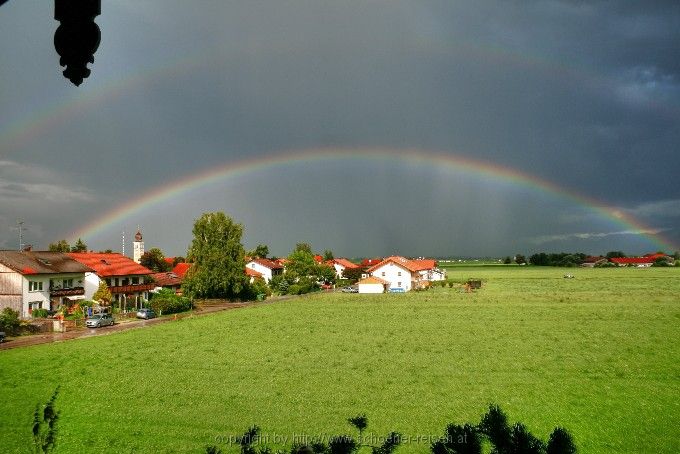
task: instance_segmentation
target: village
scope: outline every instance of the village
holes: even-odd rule
[[[8,308],[17,312],[22,319],[53,317],[61,318],[79,309],[86,315],[93,315],[92,302],[95,312],[108,311],[108,306],[120,313],[135,312],[147,307],[154,294],[164,289],[182,296],[182,285],[192,265],[180,257],[162,257],[167,269],[159,272],[144,266],[145,248],[141,231],[137,231],[133,243],[133,258],[128,257],[122,253],[85,251],[69,252],[23,250],[19,251],[0,251],[0,311]],[[363,259],[357,263],[345,258],[337,258],[315,254],[313,262],[327,272],[314,283],[315,289],[332,290],[343,284],[341,292],[365,294],[400,293],[426,289],[435,283],[447,281],[446,272],[435,259],[396,256]],[[261,293],[256,296],[262,300],[273,292],[280,293],[281,279],[290,263],[288,259],[262,256],[246,256],[243,272],[250,284],[259,284]],[[672,266],[673,257],[660,253],[652,253],[639,257],[617,257],[589,256],[582,260],[581,267],[649,267],[664,261]],[[111,296],[103,299],[99,296],[102,291]]]
[[[138,231],[134,238],[132,259],[118,252],[65,252],[24,250],[20,251],[0,251],[0,311],[9,308],[19,313],[21,318],[28,319],[37,315],[52,316],[85,301],[104,305],[105,301],[97,301],[97,292],[104,288],[110,292],[111,300],[106,302],[123,312],[136,311],[146,306],[155,293],[162,289],[169,289],[178,295],[182,295],[182,284],[192,264],[169,257],[162,258],[172,268],[168,271],[157,272],[142,265],[145,250],[142,233]],[[331,290],[340,282],[347,284],[342,290],[349,293],[400,293],[425,288],[434,282],[446,280],[446,272],[438,267],[438,260],[421,258],[411,259],[399,256],[365,259],[357,264],[345,258],[325,258],[318,254],[313,256],[316,264],[332,270],[332,276],[316,283],[320,289]],[[246,257],[246,264],[243,272],[251,284],[259,281],[268,286],[285,273],[289,260],[284,258]]]

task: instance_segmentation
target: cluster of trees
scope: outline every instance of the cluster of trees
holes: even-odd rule
[[[155,247],[144,252],[140,258],[140,264],[145,267],[155,272],[166,272],[172,270],[178,263],[182,263],[186,260],[182,256],[174,257],[171,263],[167,261],[164,254],[160,248]]]
[[[319,289],[319,282],[331,284],[335,283],[336,276],[334,268],[323,263],[317,263],[316,259],[311,247],[308,243],[297,243],[295,247],[287,258],[286,273],[276,276],[272,280],[271,287],[281,294],[303,294]],[[325,251],[325,255],[332,255],[331,251]]]
[[[581,265],[588,256],[583,253],[546,253],[542,252],[534,254],[529,257],[529,263],[536,266],[572,267]]]
[[[519,265],[522,265],[527,263],[525,256],[521,254],[516,254],[514,258],[515,263]],[[505,264],[512,264],[513,260],[510,256],[506,256],[503,260],[504,265]]]
[[[540,266],[570,267],[579,266],[584,262],[588,255],[580,252],[572,253],[560,252],[562,253],[548,253],[541,252],[529,256],[529,263],[533,265]],[[624,258],[628,256],[622,251],[608,251],[604,257],[608,259],[615,258]],[[669,266],[668,260],[664,258],[659,258],[654,261],[654,266]],[[672,255],[676,260],[680,259],[680,252],[676,252]],[[659,251],[660,254],[665,254],[663,251]]]
[[[58,241],[54,243],[49,243],[48,250],[52,252],[65,252],[63,253],[72,252],[87,252],[88,248],[85,242],[79,237],[75,244],[72,246],[64,239]]]
[[[483,446],[488,443],[491,447],[491,452],[497,454],[573,454],[578,451],[571,435],[565,428],[558,427],[553,430],[546,443],[534,435],[521,423],[509,424],[506,414],[496,405],[491,404],[479,424],[448,424],[443,435],[430,445],[430,452],[434,454],[480,454],[486,451]],[[358,432],[358,436],[345,434],[330,437],[326,440],[313,437],[297,437],[307,441],[294,443],[287,451],[291,454],[352,454],[369,449],[374,454],[392,454],[405,440],[403,435],[393,431],[380,439],[381,443],[377,445],[367,443],[376,441],[376,437],[364,437],[363,432],[368,426],[368,418],[362,414],[347,420]],[[269,446],[257,446],[260,441],[260,427],[253,426],[241,436],[236,438],[242,454],[262,454],[274,452]],[[221,454],[222,450],[217,445],[206,446],[205,454]],[[279,449],[280,453],[287,452]]]

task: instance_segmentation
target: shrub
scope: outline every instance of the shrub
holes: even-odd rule
[[[55,404],[59,391],[59,387],[57,387],[49,400],[44,406],[36,405],[33,417],[32,430],[34,450],[40,453],[48,453],[54,450],[56,446],[57,436],[57,425],[61,411],[56,411]]]
[[[187,311],[192,309],[193,305],[190,299],[175,294],[175,292],[169,289],[162,289],[154,294],[151,298],[149,305],[152,309],[160,315],[177,313]]]
[[[248,291],[245,299],[251,300],[256,298],[258,294],[263,294],[267,296],[271,296],[272,292],[271,290],[263,278],[259,277],[254,280],[254,282],[248,285]]]
[[[548,441],[546,451],[547,454],[573,454],[577,451],[571,435],[566,429],[557,426],[551,434]]]
[[[18,331],[20,326],[19,313],[15,311],[10,308],[4,308],[0,314],[0,331],[3,331],[9,334],[16,334]]]
[[[463,426],[459,425],[449,424],[446,429],[443,437],[435,442],[431,445],[431,450],[433,454],[481,454],[482,450],[482,441],[479,431],[473,426],[467,423]]]
[[[47,318],[49,314],[47,310],[48,309],[34,309],[31,314],[32,318]]]

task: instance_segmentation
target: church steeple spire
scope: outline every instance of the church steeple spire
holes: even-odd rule
[[[135,240],[133,243],[133,260],[138,263],[140,263],[141,258],[144,253],[144,244],[142,234],[140,229],[138,225],[137,233],[135,235]]]

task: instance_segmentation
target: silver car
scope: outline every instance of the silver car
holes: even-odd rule
[[[85,325],[90,328],[95,328],[104,326],[113,325],[114,321],[113,317],[109,314],[97,314],[99,315],[94,315],[86,319]]]
[[[148,308],[140,308],[136,315],[137,318],[148,320],[156,317],[156,314],[152,309]]]

